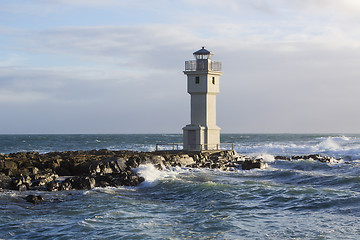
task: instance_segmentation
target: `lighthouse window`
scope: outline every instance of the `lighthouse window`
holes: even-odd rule
[[[195,79],[195,83],[198,84],[199,84],[200,80],[201,79],[197,76]]]
[[[215,84],[215,77],[212,77],[212,83]]]

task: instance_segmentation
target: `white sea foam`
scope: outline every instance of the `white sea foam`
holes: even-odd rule
[[[136,190],[134,187],[130,186],[123,186],[113,187],[110,186],[106,187],[96,187],[90,190],[88,190],[83,193],[84,195],[88,195],[100,193],[103,193],[111,195],[116,195],[120,192],[126,191],[127,192],[135,192]]]
[[[324,137],[320,137],[317,139],[322,140],[332,139],[336,141],[349,141],[353,138],[352,137],[348,137],[343,135],[341,136],[334,136]]]
[[[264,159],[265,162],[273,162],[275,161],[275,157],[273,155],[269,154],[261,154],[257,156],[257,158],[261,158]]]
[[[340,147],[339,142],[336,142],[336,140],[334,138],[330,137],[321,142],[316,146],[319,150],[319,151],[328,150],[338,150]]]
[[[138,174],[146,179],[147,182],[153,182],[157,180],[162,178],[162,172],[154,167],[152,164],[144,164],[146,165],[141,165],[136,169],[135,170],[137,173]]]
[[[151,164],[142,164],[137,168],[133,169],[138,175],[145,178],[145,181],[140,185],[145,186],[152,186],[155,184],[160,180],[162,180],[168,178],[176,178],[176,176],[180,172],[175,170],[177,169],[167,170],[169,169],[161,170],[158,169]]]
[[[300,140],[302,139],[297,139],[293,141],[287,139],[283,141],[277,141],[271,142],[267,141],[263,142],[255,142],[239,143],[235,145],[235,149],[238,153],[248,155],[254,156],[258,156],[263,154],[280,155],[297,155],[316,154],[320,154],[340,158],[360,159],[360,142],[358,137],[336,136],[329,136],[327,137],[322,137],[310,139]]]

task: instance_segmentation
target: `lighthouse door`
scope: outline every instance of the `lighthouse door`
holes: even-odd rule
[[[197,147],[196,144],[196,131],[194,130],[189,130],[188,133],[188,141],[189,149],[195,149]]]

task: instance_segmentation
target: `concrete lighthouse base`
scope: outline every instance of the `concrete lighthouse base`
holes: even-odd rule
[[[184,145],[183,146],[184,150],[191,151],[216,150],[220,150],[220,129],[218,126],[210,127],[200,125],[196,125],[190,124],[183,128],[183,141]]]

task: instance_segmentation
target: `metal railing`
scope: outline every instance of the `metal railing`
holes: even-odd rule
[[[230,150],[229,148],[223,147],[221,146],[227,145],[231,146],[231,150],[234,150],[234,144],[232,143],[222,143],[218,144],[194,144],[188,145],[189,149],[186,150],[191,150],[198,151],[215,150]],[[156,151],[163,151],[174,150],[172,151],[179,150],[183,150],[183,144],[184,143],[158,143],[160,144],[156,144]],[[179,149],[179,146],[182,146],[182,148]],[[170,146],[170,149],[166,147]]]
[[[163,150],[168,150],[170,149],[160,149],[162,145],[163,146],[172,146],[170,150],[181,150],[179,149],[179,145],[184,145],[181,143],[158,143],[160,144],[156,144],[156,151]]]
[[[230,150],[228,149],[221,147],[223,145],[229,145],[231,146],[231,150],[234,150],[234,146],[233,143],[221,143],[219,144],[193,144],[189,145],[188,144],[189,150],[197,150],[201,151],[206,150]]]
[[[196,71],[196,61],[192,60],[188,61],[185,61],[185,71]]]
[[[220,145],[230,145],[231,146],[231,150],[234,150],[234,144],[232,143],[220,143]]]
[[[185,61],[185,71],[204,71],[208,70],[211,71],[221,71],[222,67],[222,62],[203,60],[188,60],[190,61]]]

